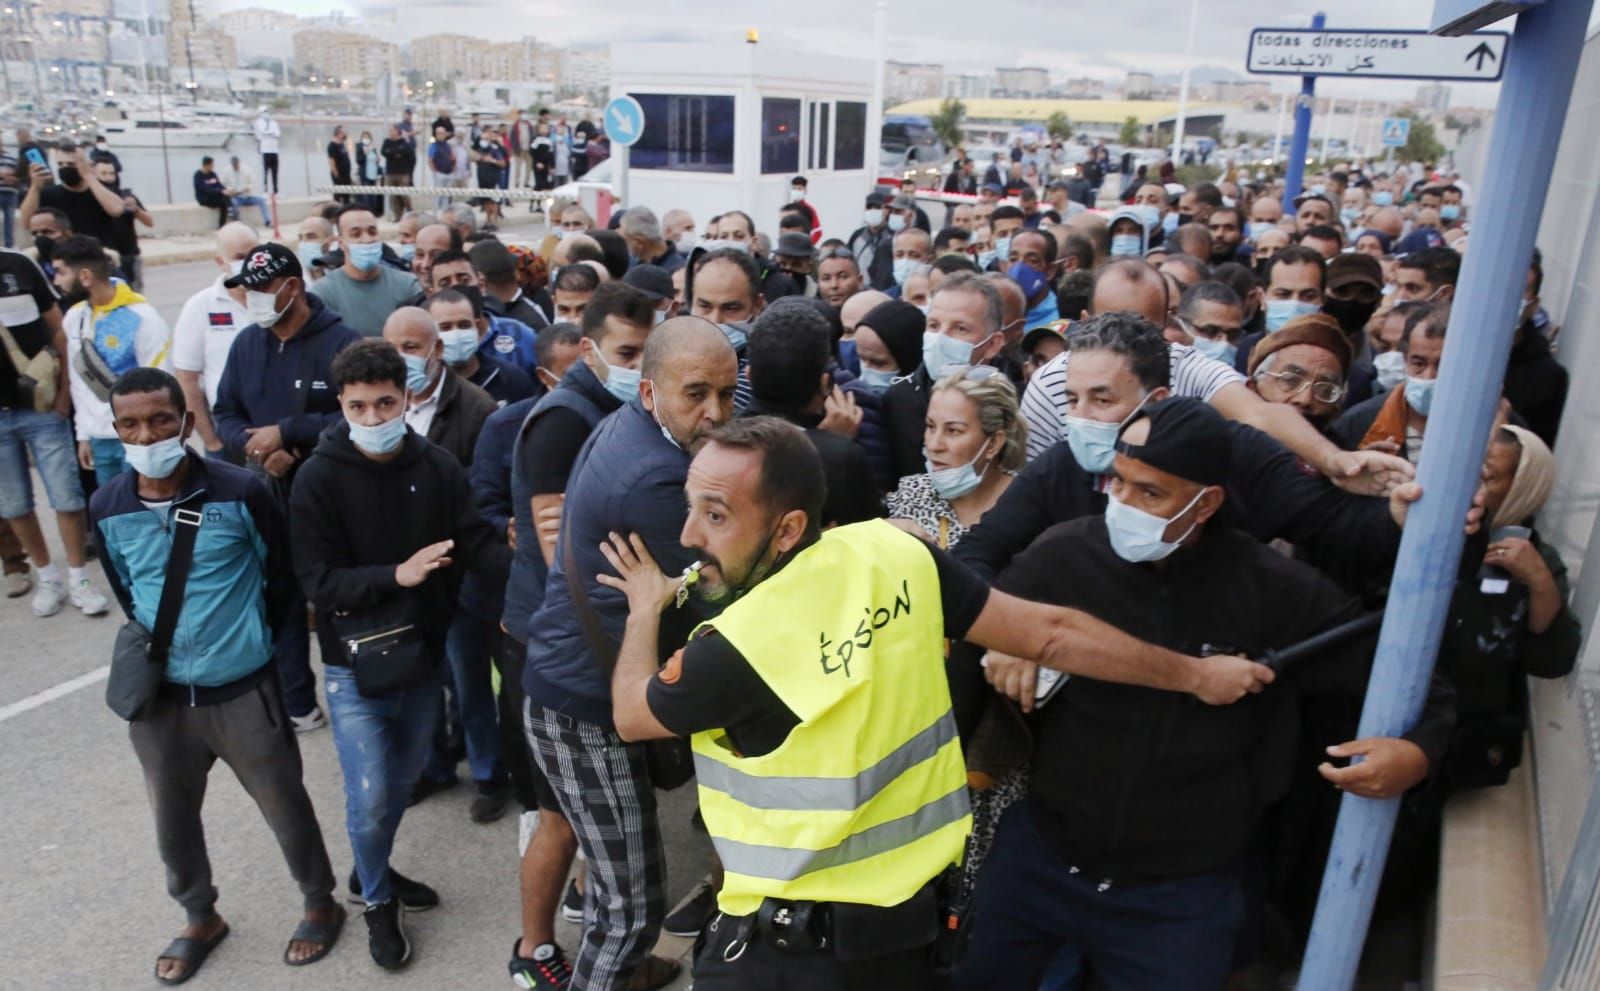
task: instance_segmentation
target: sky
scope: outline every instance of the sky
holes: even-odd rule
[[[354,17],[394,20],[403,39],[445,30],[508,41],[527,34],[553,44],[602,44],[612,41],[709,41],[720,33],[741,40],[746,28],[759,28],[763,43],[862,57],[873,56],[874,0],[810,0],[782,3],[772,0],[542,0],[537,3],[459,0],[448,3],[330,0],[206,0],[210,14],[256,5],[311,17],[337,8]],[[1182,71],[1189,9],[1181,0],[1124,0],[1110,4],[1025,0],[888,0],[890,26],[886,57],[903,61],[942,63],[947,72],[992,72],[996,66],[1042,66],[1056,78],[1084,75],[1119,82],[1130,69],[1172,76]],[[1263,3],[1259,0],[1200,0],[1193,65],[1242,73],[1251,28],[1307,26],[1316,7],[1298,1]],[[1329,7],[1328,28],[1427,29],[1433,0],[1343,0]],[[1319,82],[1319,92],[1350,99],[1410,99],[1417,83],[1331,80]],[[1491,107],[1497,97],[1497,85],[1453,83],[1452,104]],[[1292,81],[1275,78],[1274,86],[1288,90]]]

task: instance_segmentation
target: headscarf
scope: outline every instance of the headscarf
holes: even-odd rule
[[[517,282],[524,292],[532,293],[545,288],[548,280],[548,266],[546,260],[533,250],[521,245],[508,244],[507,247],[514,259]]]
[[[1556,464],[1552,453],[1543,440],[1528,429],[1507,424],[1502,428],[1515,436],[1521,445],[1521,455],[1510,487],[1505,498],[1490,523],[1491,530],[1502,525],[1522,525],[1544,505],[1552,490],[1556,472]]]

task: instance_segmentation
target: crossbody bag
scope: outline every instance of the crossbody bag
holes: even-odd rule
[[[58,392],[60,357],[50,345],[43,346],[31,359],[27,358],[9,329],[0,323],[0,336],[16,370],[20,407],[38,412],[52,411]]]
[[[172,513],[174,533],[153,630],[149,630],[136,620],[130,619],[119,630],[115,641],[106,691],[106,703],[118,716],[130,722],[140,718],[162,684],[184,596],[197,536],[203,517],[199,507],[204,501],[202,496],[191,506],[174,508]]]

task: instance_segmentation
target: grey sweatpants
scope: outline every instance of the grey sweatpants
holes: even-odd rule
[[[141,764],[154,817],[159,851],[167,872],[169,894],[184,907],[192,924],[209,918],[217,896],[205,843],[201,812],[209,771],[218,758],[227,764],[260,809],[276,837],[308,908],[326,905],[336,883],[311,800],[303,785],[301,756],[274,678],[266,678],[238,698],[212,705],[194,706],[166,699],[155,699],[141,718],[130,723],[130,739]]]

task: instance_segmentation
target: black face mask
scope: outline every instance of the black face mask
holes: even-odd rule
[[[1351,299],[1342,300],[1329,297],[1324,300],[1322,311],[1336,320],[1347,337],[1357,340],[1378,306],[1378,301],[1365,302]]]
[[[1194,222],[1194,215],[1191,213],[1184,213],[1180,212],[1178,215],[1178,222],[1180,226]]]
[[[53,254],[53,249],[56,242],[55,238],[45,235],[37,235],[34,239],[34,245],[40,261],[50,261]]]
[[[58,171],[59,181],[64,185],[70,187],[79,185],[83,179],[81,171],[75,166],[69,165],[62,165]]]

